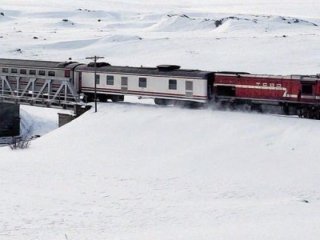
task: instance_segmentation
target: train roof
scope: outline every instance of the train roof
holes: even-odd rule
[[[134,75],[132,74],[144,76],[143,75],[166,76],[179,77],[202,78],[207,78],[208,75],[212,73],[212,72],[207,71],[195,70],[184,69],[180,69],[179,66],[173,65],[160,65],[157,67],[138,67],[120,66],[116,66],[108,65],[110,66],[97,67],[97,72],[100,73],[104,72],[113,73],[127,74]],[[94,72],[94,67],[91,67],[87,65],[82,65],[78,67],[77,66],[77,70]]]
[[[8,59],[0,58],[0,65],[11,66],[23,67],[27,67],[38,68],[36,67],[43,68],[51,68],[49,69],[55,68],[59,68],[63,69],[64,68],[68,65],[73,63],[75,62],[67,62],[49,61],[32,60],[14,59]]]
[[[262,74],[251,74],[244,72],[215,72],[216,75],[224,76],[225,75],[230,76],[247,77],[254,78],[273,79],[286,79],[291,80],[310,81],[319,81],[320,79],[320,74],[310,75],[295,74],[293,75],[282,75]]]

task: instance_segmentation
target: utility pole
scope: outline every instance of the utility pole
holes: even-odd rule
[[[94,56],[92,57],[87,57],[86,59],[94,60],[94,96],[95,108],[95,112],[97,112],[97,61],[98,59],[102,59],[105,57]]]

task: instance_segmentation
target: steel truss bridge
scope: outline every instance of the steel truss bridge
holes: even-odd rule
[[[81,103],[79,94],[75,91],[74,87],[69,78],[64,78],[44,76],[40,78],[33,76],[22,76],[18,74],[7,73],[0,73],[0,102],[14,103],[21,104],[36,105],[46,107],[71,107],[75,105],[79,105]]]

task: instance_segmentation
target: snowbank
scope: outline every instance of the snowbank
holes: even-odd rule
[[[239,239],[297,239],[301,238],[316,239],[319,234],[319,202],[320,192],[316,190],[319,174],[317,136],[312,133],[320,131],[318,122],[290,117],[284,117],[246,113],[180,109],[123,103],[119,104],[100,104],[98,114],[91,111],[65,126],[33,142],[27,151],[13,151],[9,149],[0,149],[1,159],[1,188],[2,216],[6,216],[6,224],[1,233],[19,240],[25,237],[59,239],[67,235],[69,239],[105,238],[134,239],[202,239],[213,238],[234,239],[235,233]]]
[[[319,176],[319,122],[283,116],[222,111],[207,109],[195,110],[156,107],[145,99],[139,106],[138,100],[130,98],[130,103],[100,104],[98,114],[91,111],[63,127],[57,129],[57,112],[38,108],[23,107],[22,115],[24,131],[44,136],[32,142],[29,149],[14,151],[7,147],[0,150],[0,239],[79,239],[157,239],[162,240],[193,239],[318,239],[320,235],[319,226],[320,192],[318,188]],[[0,57],[53,60],[63,61],[70,58],[84,63],[86,57],[94,55],[106,56],[105,60],[113,65],[154,66],[165,63],[177,64],[190,69],[241,71],[256,73],[299,74],[314,74],[319,72],[320,5],[311,0],[284,0],[280,2],[275,0],[236,0],[196,1],[190,0],[136,1],[41,1],[1,0],[1,7],[6,16],[1,16]],[[15,21],[5,21],[3,17],[11,18]]]

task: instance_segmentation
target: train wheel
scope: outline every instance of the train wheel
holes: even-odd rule
[[[190,102],[190,103],[189,107],[192,108],[196,109],[204,107],[204,103],[194,102]]]
[[[316,109],[315,112],[315,119],[320,120],[320,110],[318,109]]]
[[[290,112],[289,107],[287,104],[284,104],[282,108],[283,109],[283,113],[286,115],[289,115]]]
[[[107,102],[108,99],[106,95],[99,94],[98,97],[99,101],[102,102]]]
[[[262,113],[262,111],[263,113],[262,108],[260,104],[252,104],[251,106],[251,110],[257,112]]]
[[[161,106],[167,105],[167,103],[166,99],[163,99],[155,98],[154,101],[156,105],[163,105]]]
[[[204,103],[195,102],[191,101],[177,101],[175,104],[175,105],[183,107],[183,108],[196,109],[200,108],[204,106]]]
[[[90,93],[85,95],[86,102],[93,102],[94,100],[94,95]]]
[[[301,111],[303,111],[302,114],[303,118],[305,118],[310,119],[311,117],[310,109],[306,108],[305,108]]]
[[[115,102],[124,101],[124,96],[120,95],[115,95],[111,97],[112,102]]]
[[[251,104],[246,103],[242,105],[241,108],[243,111],[248,112],[252,110],[252,108]]]

